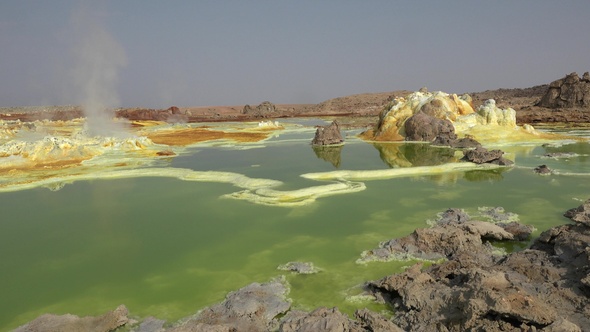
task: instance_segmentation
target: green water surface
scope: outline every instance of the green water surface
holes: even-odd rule
[[[549,227],[568,222],[561,214],[568,209],[579,205],[590,196],[590,148],[587,142],[557,146],[502,147],[516,160],[516,167],[499,170],[463,172],[444,176],[421,176],[365,181],[366,190],[354,193],[324,197],[309,205],[297,207],[274,207],[221,197],[238,189],[230,184],[183,181],[171,178],[143,178],[74,182],[55,192],[42,188],[0,194],[0,253],[0,330],[10,330],[44,313],[87,315],[98,315],[124,304],[129,308],[131,315],[139,319],[151,315],[171,322],[195,313],[206,306],[222,301],[227,293],[253,282],[265,282],[284,273],[290,285],[294,307],[309,310],[320,306],[337,307],[348,314],[366,306],[374,310],[387,310],[382,306],[352,299],[363,282],[398,272],[413,262],[376,262],[363,265],[355,263],[362,251],[377,247],[380,241],[409,234],[417,227],[427,227],[427,221],[448,208],[462,208],[469,212],[484,206],[502,206],[506,211],[518,214],[521,222],[535,226],[537,235]],[[280,136],[248,149],[240,149],[223,143],[194,148],[169,162],[171,167],[234,172],[252,177],[279,180],[285,183],[278,189],[287,190],[317,185],[314,181],[301,178],[300,174],[340,169],[363,170],[386,169],[400,166],[382,156],[384,147],[363,142],[350,135],[341,149],[339,163],[322,159],[309,144],[314,131],[311,126],[308,131]],[[446,160],[447,149],[426,150],[410,143],[401,147],[402,155],[416,166],[429,162],[419,156],[434,155],[427,160]],[[314,275],[297,275],[277,270],[277,266],[291,261],[312,262],[323,271]],[[531,169],[543,163],[560,173],[548,176],[536,175]],[[576,157],[561,159],[542,158],[548,152],[576,152]]]

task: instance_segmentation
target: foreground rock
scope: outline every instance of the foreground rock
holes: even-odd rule
[[[590,227],[590,198],[577,208],[573,208],[565,212],[564,216],[578,223],[580,223]]]
[[[205,309],[198,313],[195,318],[190,319],[181,325],[166,331],[173,332],[206,331],[271,331],[277,329],[279,322],[279,316],[284,314],[290,309],[291,303],[285,298],[288,292],[288,288],[284,279],[276,279],[264,284],[253,283],[237,291],[230,293],[224,302]]]
[[[335,308],[330,309],[323,307],[315,310],[310,313],[299,311],[292,311],[287,314],[282,321],[279,332],[306,332],[329,331],[364,332],[375,331],[402,332],[403,330],[383,316],[365,309],[356,311],[355,316],[356,320],[352,320]]]
[[[125,325],[129,320],[127,316],[128,312],[127,308],[122,305],[112,311],[96,317],[79,317],[71,314],[61,315],[45,314],[26,324],[14,330],[14,332],[53,332],[57,331],[62,332],[78,332],[82,331],[93,332],[105,332],[112,331],[121,326]]]
[[[490,255],[487,246],[477,246],[452,232],[439,233],[449,237],[443,242],[448,245],[438,252],[448,258],[445,262],[425,268],[418,264],[400,274],[389,276],[367,284],[368,289],[379,299],[391,305],[396,311],[392,321],[407,331],[578,331],[587,330],[590,324],[590,227],[585,222],[555,227],[542,233],[529,249],[507,255],[497,256]],[[580,207],[569,211],[565,215],[582,220],[590,208],[590,201]],[[465,218],[461,213],[451,213],[450,223],[462,225]],[[466,234],[475,233],[464,228]],[[420,243],[431,241],[425,237]]]

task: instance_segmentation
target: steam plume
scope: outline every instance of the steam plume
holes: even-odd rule
[[[92,11],[86,6],[81,6],[72,13],[71,24],[74,34],[72,53],[74,60],[71,73],[75,85],[73,91],[77,96],[78,102],[82,105],[87,121],[87,130],[91,135],[119,136],[124,132],[122,127],[116,125],[112,120],[112,114],[105,110],[110,110],[120,105],[116,87],[119,69],[126,65],[126,56],[123,48],[106,29],[104,24],[101,20],[101,11]]]

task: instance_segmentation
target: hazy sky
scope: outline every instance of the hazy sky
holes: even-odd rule
[[[151,107],[256,104],[266,100],[276,103],[316,103],[331,98],[358,93],[391,91],[401,89],[416,90],[424,86],[431,90],[459,93],[499,88],[526,87],[547,83],[574,71],[580,74],[590,69],[590,1],[438,1],[325,1],[319,0],[269,1],[143,1],[3,0],[0,4],[0,106],[53,105],[78,104],[90,99],[101,99],[105,105],[127,107],[136,106]]]

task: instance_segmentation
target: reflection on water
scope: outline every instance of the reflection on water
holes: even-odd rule
[[[503,177],[502,173],[510,170],[510,168],[499,168],[492,170],[488,170],[482,171],[484,170],[469,171],[465,172],[464,177],[465,180],[473,182],[486,181],[502,181]]]
[[[341,154],[343,145],[330,146],[316,145],[312,145],[312,148],[318,158],[326,161],[332,164],[335,168],[339,168],[341,164]]]
[[[309,144],[314,129],[303,129],[260,143],[256,149],[246,150],[226,145],[189,149],[169,162],[161,160],[148,167],[130,163],[116,172],[77,169],[78,177],[64,178],[64,182],[51,182],[39,175],[37,179],[58,191],[35,186],[20,191],[0,192],[0,267],[0,330],[10,330],[43,313],[97,315],[125,303],[135,317],[154,316],[172,321],[191,315],[201,308],[223,300],[227,293],[253,282],[264,282],[284,273],[276,268],[290,261],[311,262],[322,269],[320,273],[307,276],[288,274],[294,308],[309,310],[319,306],[337,307],[348,314],[367,306],[375,310],[385,310],[381,305],[357,300],[360,284],[401,270],[413,262],[374,263],[361,266],[355,263],[362,251],[376,247],[381,241],[410,234],[416,227],[427,227],[427,221],[451,207],[473,211],[482,206],[501,207],[518,215],[522,223],[534,225],[537,235],[548,228],[569,221],[562,216],[565,210],[577,206],[589,196],[590,155],[590,147],[587,142],[566,145],[532,146],[510,149],[517,164],[514,168],[480,166],[456,162],[454,150],[413,143],[369,144],[347,135],[347,145],[310,153]],[[531,170],[540,164],[546,164],[560,173],[542,177]],[[546,158],[545,153],[576,153],[566,158]]]
[[[434,166],[457,161],[454,149],[443,147],[436,147],[429,144],[411,142],[413,143],[373,143],[373,146],[377,149],[382,160],[390,167]]]

